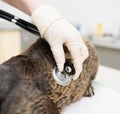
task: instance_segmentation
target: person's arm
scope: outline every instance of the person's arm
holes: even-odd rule
[[[88,55],[88,50],[81,36],[79,31],[71,24],[57,11],[51,6],[45,4],[45,0],[3,0],[6,2],[14,6],[24,12],[30,15],[31,15],[33,23],[37,26],[41,34],[41,36],[45,38],[48,42],[51,48],[52,52],[57,64],[59,71],[63,71],[63,69],[65,61],[65,56],[63,48],[63,45],[65,45],[68,49],[70,52],[73,59],[74,64],[76,72],[73,78],[75,80],[79,77],[82,70],[82,64],[89,54]]]
[[[20,10],[29,15],[32,15],[32,11],[33,13],[37,8],[46,3],[46,1],[44,0],[1,0],[15,7]]]

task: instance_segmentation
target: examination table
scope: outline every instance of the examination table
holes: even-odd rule
[[[95,90],[95,94],[94,96],[90,98],[84,97],[80,100],[77,102],[70,105],[63,109],[62,114],[120,114],[120,71],[118,70],[103,66],[100,66],[98,72],[96,79],[93,82],[93,86]]]

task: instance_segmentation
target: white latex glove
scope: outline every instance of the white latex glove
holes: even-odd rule
[[[82,39],[80,34],[78,30],[68,22],[66,21],[64,17],[59,14],[55,9],[48,5],[44,5],[42,6],[33,12],[32,17],[32,19],[35,24],[38,28],[40,32],[42,37],[46,37],[45,38],[48,42],[50,46],[55,59],[58,67],[59,71],[63,71],[64,64],[65,62],[65,58],[63,48],[63,44],[67,47],[71,54],[73,59],[73,63],[76,71],[75,76],[74,74],[73,79],[76,80],[79,76],[82,70],[82,64],[84,60],[88,57],[88,50]]]

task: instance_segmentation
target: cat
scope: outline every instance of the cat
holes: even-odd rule
[[[78,101],[81,97],[86,96],[90,96],[94,95],[94,91],[91,82],[95,77],[98,69],[99,64],[99,60],[97,52],[94,46],[90,41],[86,40],[84,41],[86,45],[88,48],[89,53],[89,57],[85,60],[83,64],[83,68],[82,72],[77,80],[73,81],[68,85],[66,86],[62,86],[58,84],[57,84],[52,75],[53,69],[56,64],[48,43],[43,39],[39,38],[37,41],[26,50],[19,55],[11,58],[0,65],[0,114],[60,114],[62,109],[66,106],[74,102]],[[66,47],[64,47],[65,55],[66,58],[72,60],[71,56],[69,52]]]

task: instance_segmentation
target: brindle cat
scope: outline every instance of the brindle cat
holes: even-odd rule
[[[86,44],[89,50],[89,57],[84,61],[82,73],[76,81],[72,81],[68,86],[62,86],[57,84],[53,78],[52,73],[53,69],[55,65],[55,61],[53,57],[52,53],[48,44],[45,40],[41,39],[38,39],[36,43],[34,44],[28,49],[23,53],[20,55],[13,57],[7,61],[0,65],[0,114],[60,114],[61,109],[67,105],[74,102],[78,100],[83,96],[91,96],[94,94],[93,89],[91,85],[91,81],[95,78],[97,72],[98,66],[98,56],[96,51],[94,47],[89,41],[85,41]],[[71,59],[71,57],[68,51],[65,57]],[[67,49],[64,50],[67,51]]]

